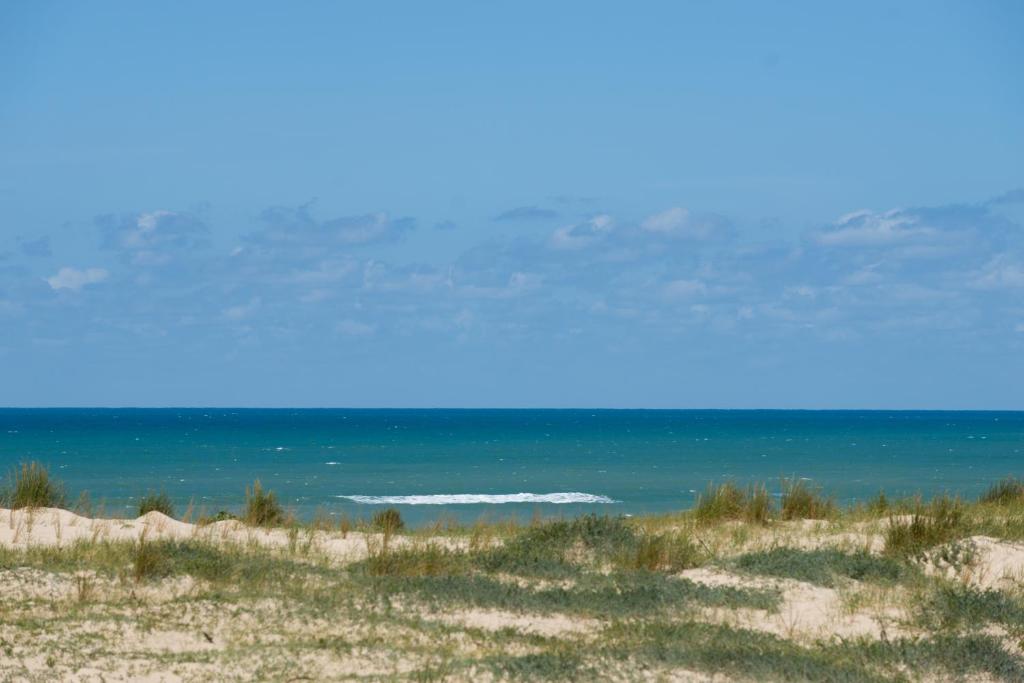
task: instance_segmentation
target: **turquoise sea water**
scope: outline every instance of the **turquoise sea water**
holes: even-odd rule
[[[22,459],[41,459],[67,486],[73,500],[84,489],[109,512],[132,508],[134,499],[150,490],[166,490],[182,511],[191,499],[209,512],[242,506],[245,486],[257,477],[301,516],[310,517],[319,507],[328,513],[368,516],[385,503],[397,505],[408,520],[420,523],[451,515],[469,522],[482,516],[529,518],[538,508],[542,514],[573,514],[592,511],[633,514],[687,508],[710,480],[767,481],[777,489],[780,476],[806,477],[846,503],[885,491],[891,495],[950,491],[972,496],[1006,474],[1024,475],[1024,412],[457,410],[0,409],[0,472],[5,474]]]

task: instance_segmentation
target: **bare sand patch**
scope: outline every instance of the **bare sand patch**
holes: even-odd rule
[[[931,561],[923,564],[927,573],[961,581],[978,589],[1024,589],[1024,544],[1001,540],[987,536],[977,535],[944,546],[945,552],[933,551],[930,555]],[[953,562],[941,559],[943,555],[962,558],[964,562]]]
[[[708,586],[727,586],[739,588],[774,589],[781,591],[782,599],[777,613],[752,609],[707,608],[702,611],[703,616],[710,621],[761,631],[785,638],[808,642],[830,638],[866,637],[874,639],[904,634],[900,624],[907,616],[897,607],[849,611],[839,590],[790,579],[745,576],[718,569],[702,568],[682,572],[680,576]]]

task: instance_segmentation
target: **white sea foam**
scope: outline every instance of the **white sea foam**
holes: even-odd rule
[[[610,504],[620,502],[605,496],[578,492],[558,492],[546,494],[523,493],[509,494],[447,494],[392,496],[340,495],[335,497],[351,500],[358,503],[371,504],[439,505],[468,504],[542,503],[563,504],[582,503]]]

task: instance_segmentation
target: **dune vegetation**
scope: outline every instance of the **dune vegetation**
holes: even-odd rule
[[[450,520],[410,529],[396,509],[379,510],[368,521],[326,516],[299,522],[257,481],[248,490],[245,510],[206,515],[188,508],[178,520],[166,495],[146,494],[136,519],[113,519],[66,510],[64,490],[40,464],[26,463],[4,480],[0,535],[0,678],[4,680],[265,680],[584,680],[805,681],[1024,680],[1024,592],[1024,488],[1015,479],[997,483],[975,502],[948,496],[895,500],[884,497],[846,509],[803,481],[783,482],[780,496],[769,495],[767,486],[710,485],[694,509],[659,516],[512,520],[461,525]]]

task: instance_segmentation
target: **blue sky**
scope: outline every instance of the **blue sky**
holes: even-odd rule
[[[1024,408],[1024,6],[1016,2],[700,3],[682,3],[119,3],[5,3],[0,9],[0,405],[142,405]]]

